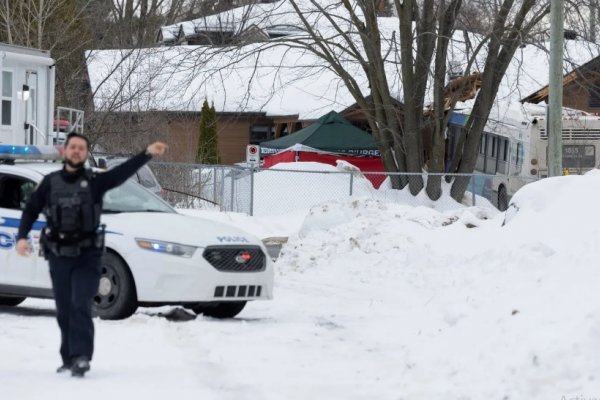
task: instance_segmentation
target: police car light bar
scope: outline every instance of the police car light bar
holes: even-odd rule
[[[18,145],[8,145],[0,144],[0,160],[24,160],[22,159],[31,160],[62,160],[63,156],[62,156],[64,149],[62,146],[40,146]]]

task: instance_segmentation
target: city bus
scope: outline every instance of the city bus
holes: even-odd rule
[[[567,110],[563,113],[562,128],[562,166],[565,174],[583,174],[599,166],[598,156],[600,143],[600,116],[574,110]],[[530,129],[531,157],[529,161],[531,165],[531,175],[540,178],[548,177],[548,140],[547,119],[545,114],[533,115]]]
[[[521,122],[507,118],[501,121],[490,118],[481,136],[475,172],[487,175],[476,177],[472,182],[468,190],[488,199],[501,211],[506,210],[513,194],[525,184],[548,176],[548,141],[546,112],[529,110]],[[563,168],[565,174],[583,174],[600,165],[598,158],[600,142],[600,117],[579,110],[564,109],[562,122]],[[447,161],[451,161],[458,137],[466,131],[464,127],[469,115],[454,113],[450,120],[447,131]]]

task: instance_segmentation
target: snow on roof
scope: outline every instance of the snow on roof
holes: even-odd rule
[[[180,24],[180,28],[185,36],[187,37],[188,36],[196,33],[195,24],[191,22],[184,22]]]
[[[346,88],[342,80],[318,58],[310,52],[284,44],[268,43],[216,48],[201,46],[187,46],[134,50],[109,50],[88,52],[88,71],[94,95],[94,103],[97,110],[138,111],[160,110],[171,111],[198,111],[204,99],[212,100],[218,112],[260,112],[270,115],[298,115],[302,119],[314,119],[331,110],[340,111],[354,104],[355,100]],[[301,21],[288,0],[274,3],[240,7],[226,12],[162,28],[163,39],[173,38],[179,25],[184,32],[198,31],[232,25],[237,31],[254,25],[272,34],[292,34],[295,39],[302,38]],[[398,57],[391,38],[398,27],[398,18],[382,18],[382,50],[389,58],[387,65],[390,89],[398,100],[401,90]],[[339,40],[339,34],[310,0],[298,0],[297,4],[306,20],[325,37],[331,40]],[[342,29],[350,32],[352,27],[345,9],[340,3],[323,5]],[[345,66],[366,96],[370,94],[368,81],[360,65],[354,61],[344,61]],[[346,58],[341,47],[338,56]]]
[[[238,47],[183,46],[135,50],[109,50],[88,52],[88,71],[94,95],[94,103],[97,110],[136,111],[162,110],[167,111],[198,111],[204,99],[212,100],[218,112],[260,112],[270,115],[299,115],[301,119],[314,119],[331,110],[340,111],[355,103],[341,79],[310,52],[284,44],[268,42]],[[275,3],[241,7],[230,11],[183,24],[181,29],[191,31],[192,24],[198,30],[230,23],[240,28],[238,21],[244,20],[243,29],[254,25],[261,26],[273,33],[296,33],[295,38],[300,37],[299,20],[288,0]],[[334,38],[340,35],[331,28],[329,20],[322,15],[309,0],[297,1],[304,18],[325,37]],[[368,96],[368,83],[359,63],[344,61],[349,72]],[[328,11],[343,29],[350,27],[345,9],[340,4],[326,6]],[[398,77],[397,57],[391,52],[389,66],[389,76]],[[400,93],[399,79],[392,79],[389,86],[393,93]],[[176,27],[163,27],[163,35],[169,35]],[[384,44],[382,51],[389,50]],[[343,56],[343,49],[337,51]]]
[[[267,42],[230,47],[184,46],[135,50],[105,50],[88,52],[88,68],[96,109],[120,111],[198,111],[205,98],[213,102],[218,112],[258,112],[273,116],[282,115],[298,115],[300,119],[313,119],[330,110],[340,111],[356,103],[340,77],[315,55],[292,44]],[[531,112],[541,112],[541,106],[520,103],[521,99],[548,84],[548,50],[528,43],[517,51],[502,81],[489,119],[518,127],[527,122]],[[185,31],[232,25],[239,30],[244,19],[244,29],[254,24],[259,27],[296,30],[293,39],[302,38],[297,15],[292,9],[290,1],[284,0],[276,3],[240,7],[227,12],[180,24]],[[387,55],[386,69],[391,93],[401,102],[403,97],[400,70],[400,57],[396,42],[391,39],[398,38],[399,19],[395,17],[378,18],[382,39],[382,53]],[[565,73],[570,71],[600,54],[599,47],[584,41],[565,41]],[[448,53],[448,63],[459,70],[467,64],[467,37],[472,49],[485,37],[459,31],[454,34]],[[327,19],[307,0],[297,2],[305,18],[325,37],[335,40],[341,40]],[[351,76],[355,78],[364,95],[370,95],[368,81],[360,65],[355,61],[347,60],[345,65]],[[343,8],[338,5],[327,6],[329,11],[343,27],[350,24]],[[485,64],[485,45],[472,67],[472,71],[483,71]],[[456,104],[458,112],[469,113],[474,100]],[[175,26],[163,28],[162,32],[172,32]],[[432,101],[431,89],[425,103]]]
[[[304,31],[299,27],[287,25],[272,25],[274,26],[269,26],[264,29],[270,34],[279,35],[295,35],[300,33]]]
[[[162,42],[167,42],[174,41],[176,38],[179,27],[177,26],[164,26],[160,28],[160,35],[162,38]]]
[[[255,25],[261,29],[272,30],[274,34],[293,34],[298,28],[302,26],[302,22],[295,12],[292,6],[288,0],[283,0],[273,3],[262,3],[246,5],[228,10],[220,13],[205,16],[189,21],[182,22],[162,27],[163,37],[163,41],[171,41],[175,39],[173,36],[165,36],[164,31],[170,32],[177,31],[180,25],[185,26],[192,26],[196,30],[184,30],[187,36],[192,36],[201,31],[220,32],[233,32],[237,34],[241,32],[250,26]],[[310,1],[302,0],[297,0],[299,7],[304,11],[314,10],[314,6]],[[277,27],[277,29],[268,29],[272,27]]]
[[[236,49],[218,49],[200,46],[183,46],[134,50],[113,50],[93,51],[88,54],[88,69],[96,109],[106,111],[199,111],[204,99],[214,103],[217,112],[262,112],[268,115],[291,115],[300,114],[303,119],[315,118],[332,109],[339,111],[353,104],[354,100],[344,86],[340,78],[324,67],[316,57],[301,50],[282,47],[271,47],[255,53],[260,45],[251,45]],[[348,67],[363,86],[368,86],[355,65]]]

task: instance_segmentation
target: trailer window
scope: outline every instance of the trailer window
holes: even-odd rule
[[[2,93],[1,116],[1,125],[11,125],[12,115],[11,117],[12,103],[12,94],[13,90],[12,85],[13,81],[12,76],[13,75],[11,71],[2,71]]]

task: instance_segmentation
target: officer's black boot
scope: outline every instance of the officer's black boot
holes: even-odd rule
[[[90,365],[88,357],[84,356],[80,356],[80,357],[75,358],[71,367],[71,375],[74,377],[83,377],[86,372],[90,370]]]
[[[62,373],[71,370],[71,364],[69,363],[62,363],[64,364],[59,367],[58,367],[56,371],[58,373]]]

